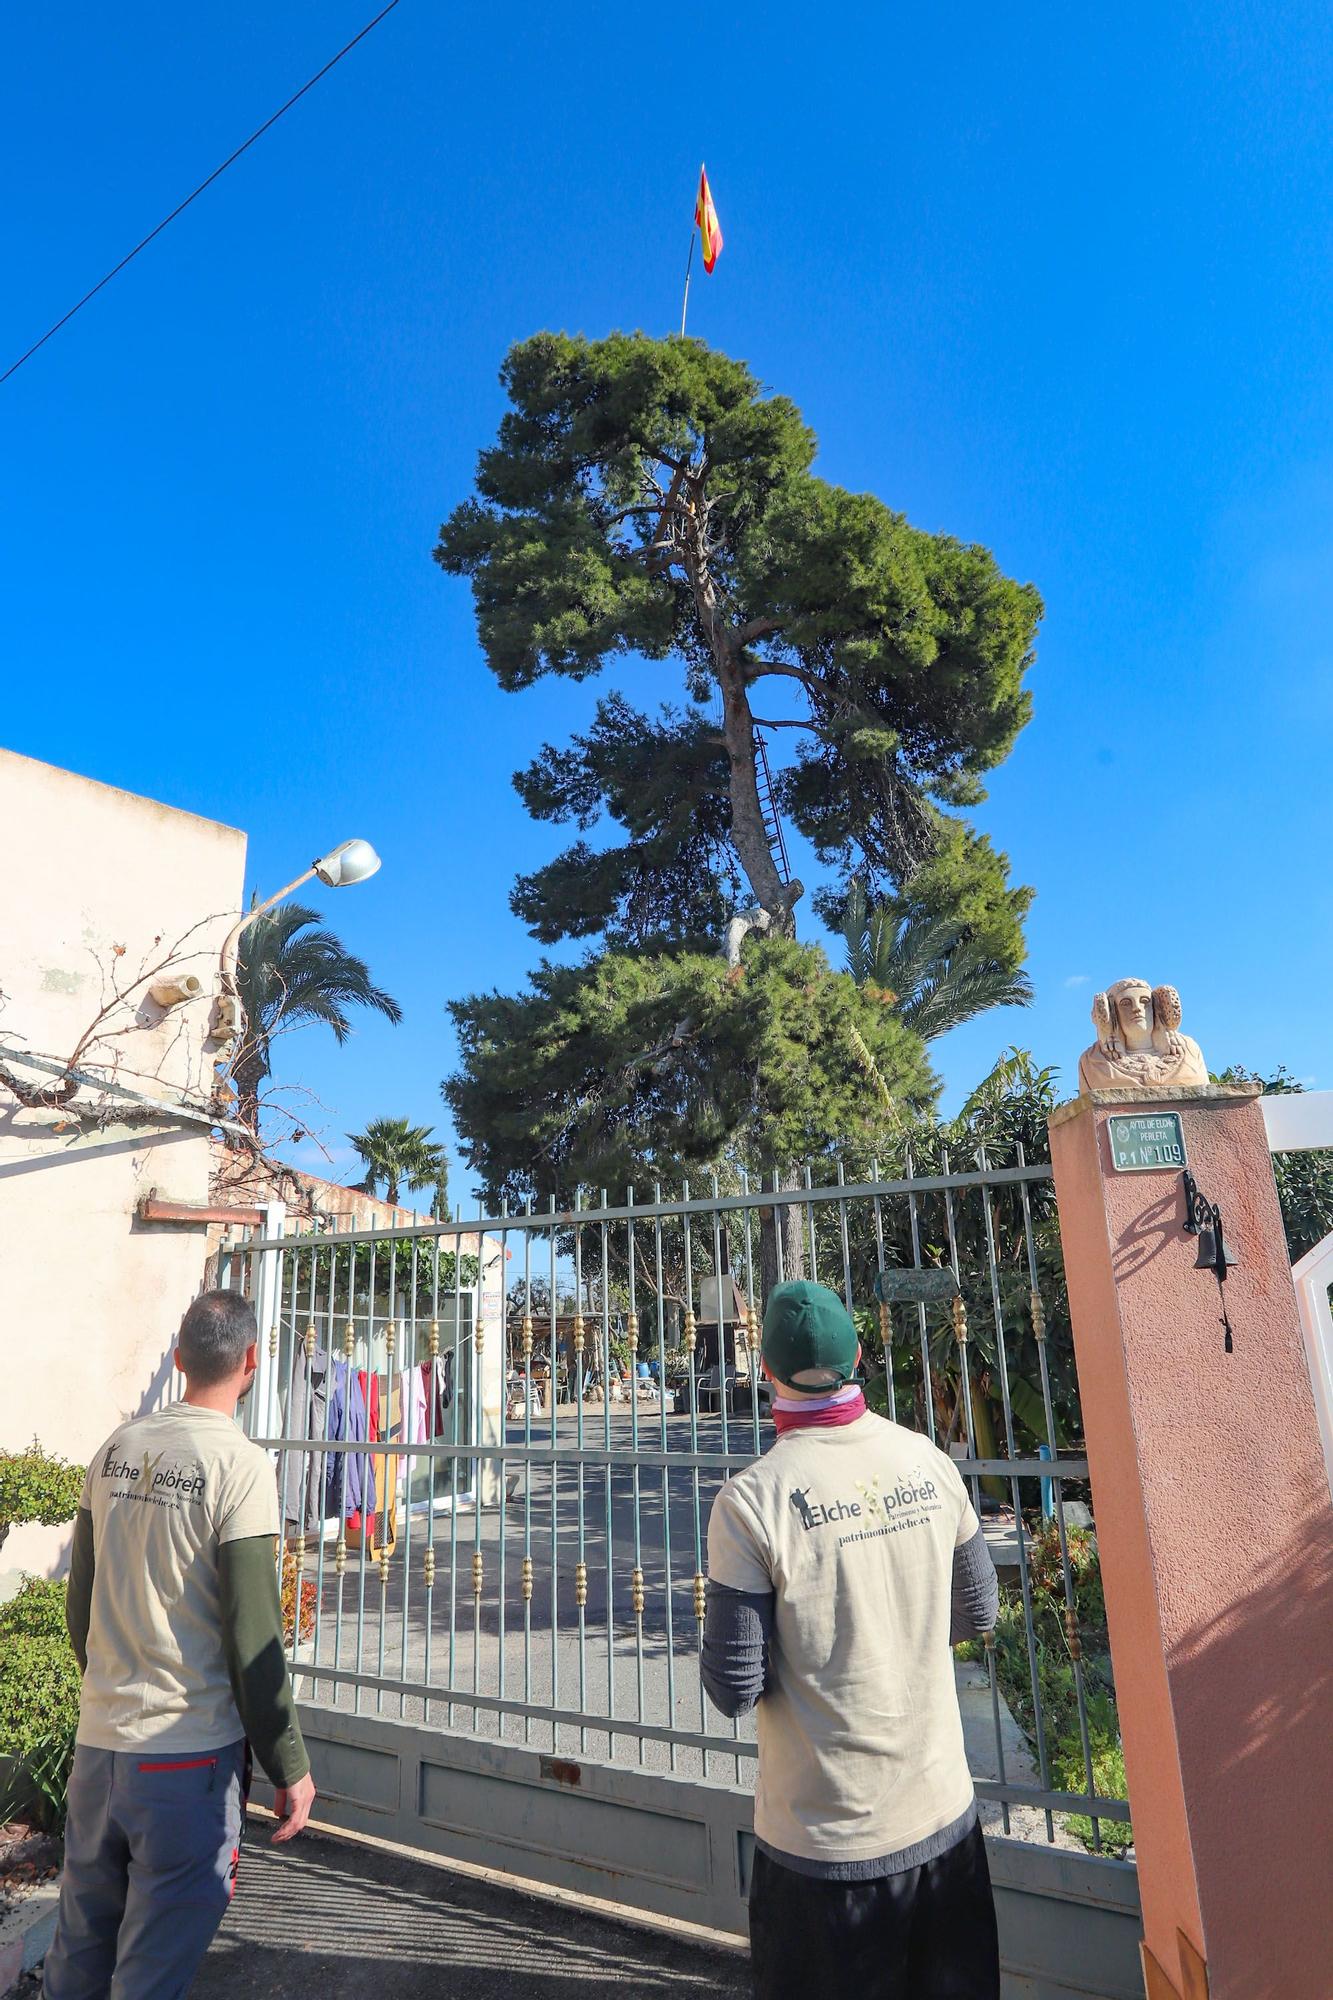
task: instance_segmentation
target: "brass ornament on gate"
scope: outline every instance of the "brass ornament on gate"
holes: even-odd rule
[[[391,1362],[395,1351],[397,1334],[397,1325],[395,1321],[389,1320],[385,1330],[385,1342],[386,1362]]]
[[[534,1343],[533,1336],[533,1321],[530,1313],[525,1313],[522,1319],[522,1351],[525,1364],[531,1361]]]
[[[525,1602],[530,1602],[533,1595],[533,1561],[530,1557],[525,1556],[522,1563],[521,1578],[521,1585],[522,1595]]]
[[[705,1616],[706,1594],[706,1579],[702,1573],[696,1573],[693,1580],[693,1594],[694,1614],[698,1622],[702,1624]]]
[[[341,1577],[344,1573],[346,1568],[347,1544],[344,1534],[340,1532],[335,1547],[334,1569],[336,1574]]]
[[[276,1357],[279,1349],[279,1327],[275,1322],[270,1330],[269,1343],[269,1357]]]
[[[631,1579],[632,1591],[632,1606],[636,1619],[641,1619],[644,1613],[645,1604],[644,1585],[644,1577],[642,1569],[636,1566],[633,1570]]]
[[[307,1327],[303,1339],[304,1352],[307,1360],[312,1359],[316,1349],[316,1331],[314,1326],[311,1322]]]
[[[294,1538],[291,1544],[291,1550],[298,1575],[303,1571],[305,1560],[305,1537],[303,1533],[299,1533]]]
[[[969,1337],[968,1333],[966,1309],[961,1294],[956,1294],[953,1299],[951,1310],[953,1330],[956,1342],[961,1347],[967,1343]]]
[[[346,1358],[351,1359],[354,1353],[355,1345],[355,1323],[354,1319],[349,1319],[346,1324],[343,1345],[343,1351]]]
[[[438,1358],[440,1347],[440,1329],[438,1321],[434,1320],[430,1323],[428,1341],[428,1355],[432,1361]]]
[[[428,1591],[433,1589],[435,1580],[435,1553],[434,1548],[428,1545],[424,1553],[423,1569],[425,1587]]]
[[[573,1336],[574,1350],[576,1357],[581,1359],[585,1349],[585,1323],[583,1313],[576,1313],[574,1317]]]
[[[484,1576],[484,1559],[481,1550],[476,1550],[473,1555],[472,1562],[472,1588],[474,1596],[479,1598],[482,1592]]]
[[[692,1356],[695,1348],[697,1328],[696,1318],[692,1307],[687,1307],[684,1318],[683,1345],[688,1356]]]
[[[586,1606],[588,1594],[587,1567],[585,1562],[579,1560],[575,1567],[575,1603],[581,1610]]]
[[[1082,1656],[1081,1638],[1078,1627],[1076,1612],[1073,1607],[1066,1605],[1063,1614],[1067,1642],[1071,1659],[1075,1661],[1081,1660]]]
[[[1046,1321],[1043,1303],[1039,1291],[1033,1288],[1030,1295],[1030,1305],[1031,1319],[1035,1338],[1039,1343],[1046,1340]]]
[[[390,1555],[387,1543],[381,1543],[378,1560],[381,1583],[382,1588],[387,1588],[390,1568]]]

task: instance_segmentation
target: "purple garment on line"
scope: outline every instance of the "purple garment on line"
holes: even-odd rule
[[[326,1512],[344,1520],[357,1509],[367,1514],[376,1512],[376,1485],[373,1461],[369,1453],[337,1452],[328,1454],[326,1470]],[[365,1397],[356,1372],[344,1360],[335,1363],[327,1434],[330,1439],[369,1440]]]

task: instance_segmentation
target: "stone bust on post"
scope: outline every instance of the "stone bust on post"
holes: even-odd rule
[[[1092,1016],[1098,1039],[1079,1059],[1080,1091],[1123,1089],[1155,1093],[1165,1088],[1208,1086],[1208,1069],[1197,1043],[1178,1032],[1182,1013],[1178,991],[1165,984],[1152,989],[1145,980],[1121,979],[1094,997]]]

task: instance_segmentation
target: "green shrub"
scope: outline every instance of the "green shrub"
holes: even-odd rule
[[[56,1525],[73,1520],[78,1508],[86,1468],[69,1464],[64,1458],[45,1453],[36,1437],[22,1452],[0,1452],[0,1545],[12,1526],[28,1524]]]
[[[1085,1794],[1089,1787],[1078,1714],[1077,1681],[1065,1623],[1066,1609],[1058,1533],[1052,1523],[1032,1535],[1028,1556],[1037,1680],[1052,1788]],[[1093,1792],[1108,1798],[1128,1799],[1106,1625],[1105,1604],[1095,1537],[1089,1530],[1069,1529],[1067,1543],[1081,1653]],[[994,1634],[996,1677],[1007,1705],[1031,1741],[1036,1743],[1037,1724],[1022,1593],[1004,1588]],[[1130,1823],[1098,1820],[1102,1851],[1122,1852],[1134,1843]],[[1066,1821],[1071,1832],[1091,1849],[1095,1846],[1091,1818],[1074,1814]],[[985,1650],[980,1641],[959,1648],[960,1657],[984,1660]]]
[[[45,1827],[58,1832],[64,1823],[66,1788],[78,1716],[80,1675],[64,1624],[65,1583],[27,1577],[14,1598],[0,1606],[0,1820],[18,1811],[35,1810]]]

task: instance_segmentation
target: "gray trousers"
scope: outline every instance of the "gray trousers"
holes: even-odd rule
[[[149,1747],[125,1754],[77,1746],[69,1788],[64,1869],[56,1933],[43,1970],[45,2000],[178,2000],[186,1994],[233,1894],[248,1780],[248,1746],[242,1741],[218,1750],[156,1753]]]

